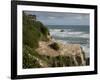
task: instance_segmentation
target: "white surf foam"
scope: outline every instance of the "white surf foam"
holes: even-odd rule
[[[64,38],[69,37],[76,37],[85,38],[89,38],[89,34],[87,34],[84,32],[74,32],[69,29],[64,29],[65,30],[62,32],[60,31],[63,30],[63,29],[50,29],[50,34],[53,36],[62,38],[66,37]]]

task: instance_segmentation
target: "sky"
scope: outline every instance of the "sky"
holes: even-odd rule
[[[37,20],[40,21],[45,25],[89,25],[89,14],[83,13],[74,13],[60,12],[50,12],[36,11],[25,11],[26,14],[36,15]]]

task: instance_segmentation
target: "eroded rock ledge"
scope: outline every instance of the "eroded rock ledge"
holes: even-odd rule
[[[59,49],[57,50],[54,49],[49,46],[50,45],[54,43],[56,43],[53,41],[46,42],[42,41],[39,41],[39,46],[36,50],[39,54],[44,56],[48,56],[52,58],[57,58],[57,57],[60,59],[56,59],[59,61],[55,61],[54,59],[55,66],[57,66],[57,64],[60,64],[60,66],[79,66],[86,65],[85,56],[85,55],[82,49],[79,44],[66,44],[66,45],[59,42],[56,42],[57,43],[59,47]],[[62,57],[62,61],[61,59]],[[59,65],[58,66],[59,68]]]

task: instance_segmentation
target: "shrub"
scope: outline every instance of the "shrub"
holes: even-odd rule
[[[48,41],[47,35],[49,34],[49,31],[46,26],[43,25],[40,21],[36,21],[34,24],[37,28],[38,30],[41,34],[41,38],[40,39],[44,41]]]
[[[55,42],[49,45],[52,49],[56,50],[59,50],[59,45]]]
[[[38,62],[36,58],[38,58],[35,54],[39,55],[37,53],[29,47],[25,45],[24,44],[23,51],[23,68],[34,68],[41,67],[40,63]]]

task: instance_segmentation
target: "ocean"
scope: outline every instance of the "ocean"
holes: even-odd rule
[[[61,42],[64,44],[80,44],[82,48],[86,54],[86,57],[89,57],[89,51],[90,53],[89,45],[90,39],[89,41],[90,37],[89,34],[90,36],[89,31],[89,26],[85,25],[46,25],[48,28],[50,32],[50,34],[56,41]]]

